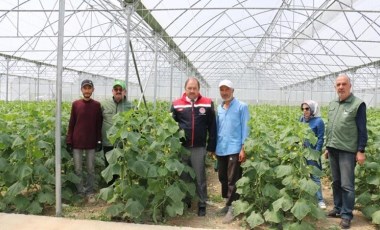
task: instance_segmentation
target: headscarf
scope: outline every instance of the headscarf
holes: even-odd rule
[[[320,117],[320,109],[318,103],[312,100],[308,100],[304,101],[301,105],[301,110],[303,104],[307,104],[309,106],[310,110],[310,114],[311,114],[310,118],[315,117]]]

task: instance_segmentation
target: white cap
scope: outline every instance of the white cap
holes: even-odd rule
[[[229,88],[233,89],[233,83],[229,80],[222,80],[219,84],[219,88],[222,86],[227,86]]]

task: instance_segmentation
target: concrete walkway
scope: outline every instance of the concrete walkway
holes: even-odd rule
[[[127,223],[115,222],[109,222],[93,220],[82,220],[65,218],[44,216],[29,215],[17,214],[12,214],[0,213],[0,229],[3,230],[99,230],[166,230],[194,230],[200,228],[183,227],[179,227],[159,225],[148,225]]]

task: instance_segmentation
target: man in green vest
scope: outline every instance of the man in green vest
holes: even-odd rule
[[[114,147],[110,142],[107,137],[107,131],[112,127],[113,123],[112,119],[114,115],[120,112],[127,111],[134,107],[132,105],[127,99],[126,96],[126,85],[124,81],[119,80],[115,80],[112,90],[113,95],[112,99],[101,102],[101,106],[103,118],[102,132],[103,144],[103,149],[105,164],[106,168],[109,164],[106,157],[106,153],[112,150]],[[107,185],[112,185],[117,178],[115,174],[112,180]]]
[[[351,93],[351,83],[350,79],[347,75],[343,74],[337,77],[335,83],[335,89],[339,97],[329,103],[328,120],[326,131],[326,147],[325,156],[329,159],[333,181],[333,191],[334,209],[327,213],[329,217],[341,218],[340,225],[342,229],[346,229],[350,228],[355,201],[354,183],[355,179],[354,171],[356,163],[363,164],[365,160],[365,149],[368,137],[366,125],[366,104],[360,99],[355,96]]]

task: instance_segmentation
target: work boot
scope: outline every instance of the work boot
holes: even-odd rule
[[[350,227],[351,221],[350,219],[342,218],[340,224],[341,228],[344,229],[349,229]]]
[[[205,216],[206,214],[206,207],[199,207],[198,210],[198,216]]]
[[[329,211],[327,215],[328,217],[339,218],[340,218],[341,215],[339,214],[341,213],[334,209],[330,211]]]

